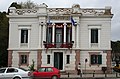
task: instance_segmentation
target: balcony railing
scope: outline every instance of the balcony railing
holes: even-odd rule
[[[73,41],[69,43],[65,42],[67,43],[46,43],[44,40],[43,44],[44,43],[45,48],[72,48],[74,42]]]

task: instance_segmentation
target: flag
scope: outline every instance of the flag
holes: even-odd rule
[[[50,22],[50,17],[48,15],[48,25],[52,24]]]
[[[76,23],[72,17],[71,18],[72,25],[74,25],[75,27],[75,23]]]

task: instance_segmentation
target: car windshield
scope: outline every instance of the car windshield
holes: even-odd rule
[[[0,69],[0,73],[4,73],[6,69]]]
[[[18,68],[24,71],[28,71],[29,70],[22,68]]]

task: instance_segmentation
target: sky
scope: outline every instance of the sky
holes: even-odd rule
[[[105,8],[105,6],[111,6],[112,8],[112,14],[114,14],[114,15],[111,21],[111,40],[114,41],[120,40],[120,16],[119,18],[120,14],[120,8],[119,10],[120,6],[120,0],[30,0],[33,1],[35,3],[39,4],[37,5],[44,3],[48,5],[48,7],[53,8],[61,8],[59,7],[64,8],[71,8],[73,4],[79,4],[81,8]],[[1,12],[6,11],[7,11],[8,8],[12,2],[18,2],[18,3],[22,2],[26,2],[28,0],[0,0],[0,10]]]

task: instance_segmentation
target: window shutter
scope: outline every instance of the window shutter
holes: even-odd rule
[[[67,55],[66,64],[70,64],[70,55]]]
[[[50,55],[47,55],[47,64],[50,64]]]
[[[102,64],[102,55],[98,55],[98,64]]]
[[[94,55],[91,55],[91,64],[94,64]]]

